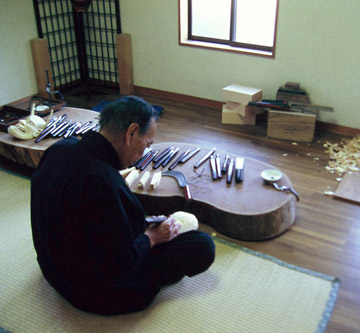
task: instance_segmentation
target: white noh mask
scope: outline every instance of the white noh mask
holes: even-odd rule
[[[53,114],[53,109],[51,112],[46,122],[39,116],[34,115],[35,111],[35,102],[32,106],[30,116],[25,119],[20,120],[16,125],[9,126],[8,131],[9,134],[16,138],[26,140],[34,138],[39,136],[41,132],[45,129],[51,118]]]

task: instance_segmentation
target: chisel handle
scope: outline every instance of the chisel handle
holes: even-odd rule
[[[192,198],[189,187],[189,185],[185,185],[184,188],[185,196],[186,200],[191,200]]]

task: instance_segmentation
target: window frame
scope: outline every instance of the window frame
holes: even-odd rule
[[[272,58],[275,58],[276,41],[279,5],[279,0],[276,0],[276,7],[274,31],[273,47],[269,47],[265,46],[252,44],[235,42],[234,37],[235,24],[234,24],[236,9],[236,0],[231,0],[231,11],[229,40],[225,40],[191,35],[192,27],[191,28],[192,20],[192,14],[190,9],[192,0],[178,0],[179,20],[179,45],[215,49],[225,51]]]

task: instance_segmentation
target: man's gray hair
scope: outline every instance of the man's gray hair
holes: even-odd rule
[[[111,103],[104,108],[100,115],[100,129],[105,129],[114,133],[121,132],[125,132],[132,123],[137,123],[139,126],[139,131],[141,135],[146,133],[150,125],[152,117],[156,117],[155,111],[151,105],[140,97],[131,96],[127,96],[119,99],[112,103]]]

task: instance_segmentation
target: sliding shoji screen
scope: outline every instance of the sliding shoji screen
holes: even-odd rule
[[[94,83],[107,86],[112,86],[116,87],[118,78],[117,69],[117,63],[116,44],[115,37],[117,33],[120,33],[119,29],[120,23],[119,14],[119,0],[110,0],[106,1],[102,0],[93,0],[88,10],[84,16],[84,21],[86,45],[87,62],[89,79]]]
[[[93,0],[85,13],[74,12],[71,0],[33,0],[39,37],[48,39],[48,43],[52,73],[53,84],[56,89],[64,89],[80,82],[95,83],[104,86],[116,87],[118,78],[115,35],[121,32],[120,23],[119,0]]]

